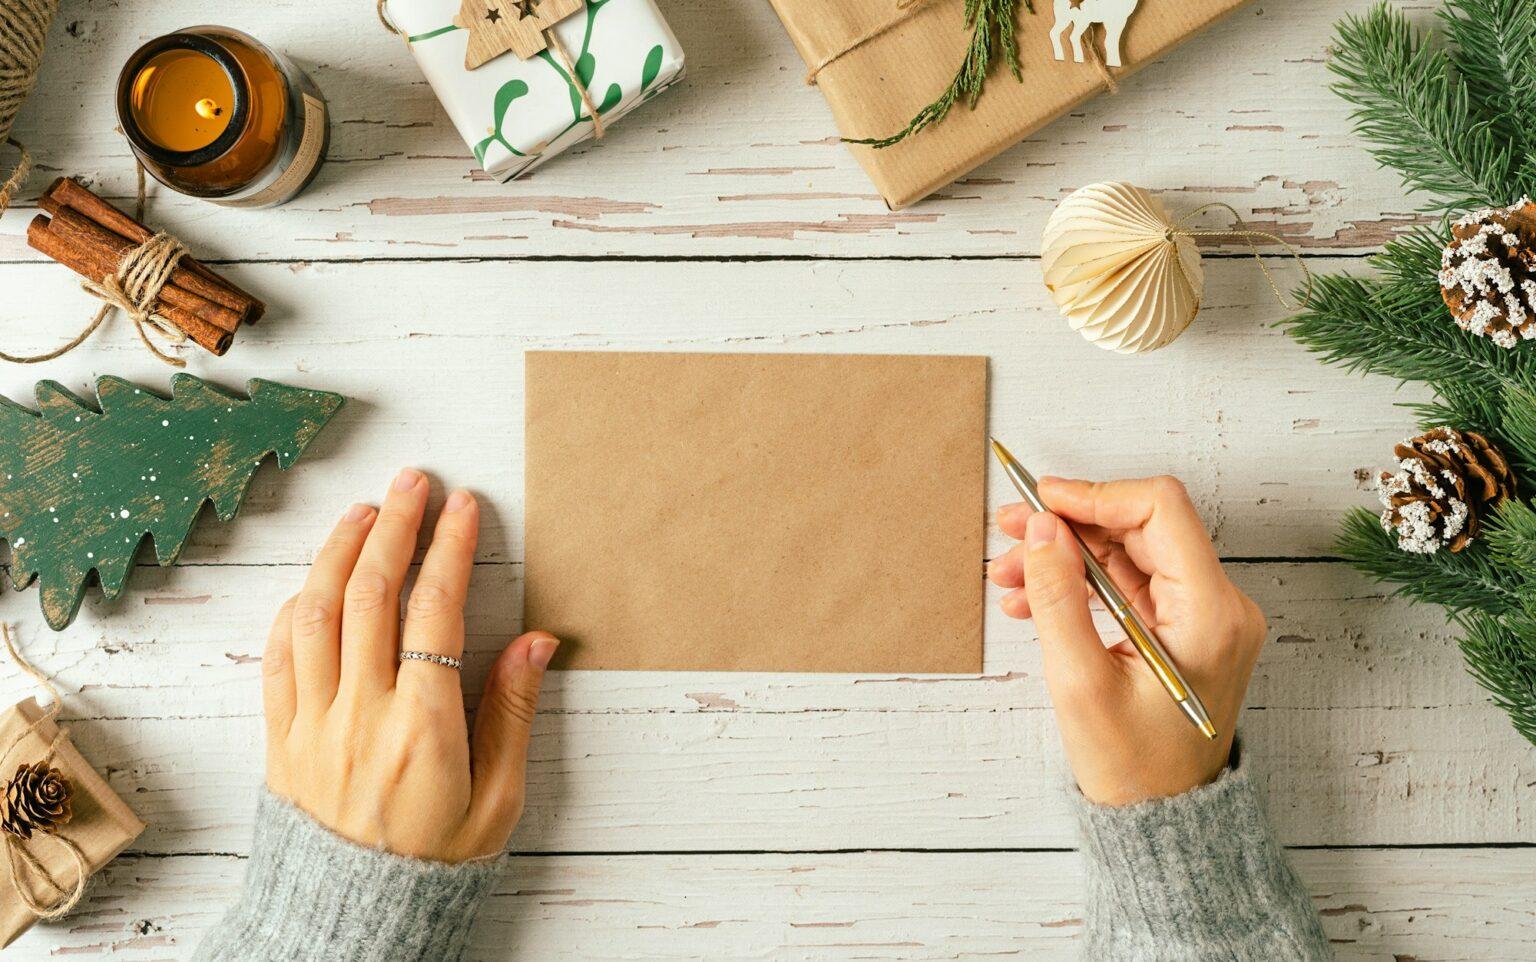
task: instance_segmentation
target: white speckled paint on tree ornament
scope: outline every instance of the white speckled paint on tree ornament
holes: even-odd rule
[[[585,8],[552,28],[579,75],[574,79],[553,50],[546,50],[525,61],[508,52],[471,71],[465,68],[468,32],[452,24],[460,6],[457,0],[391,0],[387,8],[391,21],[405,35],[413,53],[448,114],[486,172],[506,182],[594,135],[594,125],[575,81],[582,80],[606,130],[626,114],[677,81],[683,75],[685,54],[653,0],[589,0]]]

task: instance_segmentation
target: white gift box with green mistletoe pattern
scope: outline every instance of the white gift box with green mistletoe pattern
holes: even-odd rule
[[[461,0],[389,0],[388,17],[404,35],[433,90],[485,171],[505,182],[594,135],[593,124],[575,80],[580,79],[598,110],[606,132],[614,122],[679,79],[685,66],[682,48],[652,0],[588,0],[585,9],[566,18],[552,28],[575,64],[577,76],[574,80],[552,51],[544,51],[525,61],[508,52],[471,71],[465,68],[468,32],[453,25]]]

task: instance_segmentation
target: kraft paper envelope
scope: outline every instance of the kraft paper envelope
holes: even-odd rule
[[[982,669],[986,360],[980,357],[534,352],[526,356],[526,624],[564,638],[557,667],[593,669],[976,673]]]

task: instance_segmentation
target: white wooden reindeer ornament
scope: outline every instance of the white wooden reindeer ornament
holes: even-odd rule
[[[1062,39],[1068,28],[1072,30],[1070,38],[1076,63],[1084,62],[1083,37],[1093,23],[1103,23],[1105,30],[1106,64],[1111,67],[1122,67],[1121,41],[1127,21],[1138,6],[1139,0],[1054,0],[1055,23],[1050,34],[1056,60],[1066,60]]]

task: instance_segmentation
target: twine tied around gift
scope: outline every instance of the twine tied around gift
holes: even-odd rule
[[[8,832],[0,832],[0,844],[5,845],[9,884],[27,909],[40,920],[59,919],[77,906],[83,895],[90,873],[90,866],[84,854],[72,840],[53,832],[43,832],[43,836],[63,847],[74,861],[77,870],[74,883],[66,886],[53,876],[21,838]],[[0,771],[6,771],[12,754],[26,739],[57,718],[61,709],[62,696],[49,678],[25,660],[16,649],[9,626],[0,622],[0,634],[10,659],[46,693],[51,702],[41,715],[16,737],[0,756]],[[43,902],[34,897],[27,882],[28,876],[39,881],[54,893],[55,897],[51,902]],[[67,735],[67,731],[61,727],[36,765],[49,763]]]
[[[816,85],[820,73],[833,63],[901,26],[931,4],[935,0],[896,0],[891,16],[850,39],[836,50],[809,66],[805,79],[807,85]],[[1089,49],[1091,61],[1099,74],[1108,94],[1117,94],[1120,88],[1096,42],[1090,37]],[[379,0],[382,18],[382,7],[386,0]]]
[[[1288,311],[1302,311],[1312,302],[1315,286],[1315,278],[1298,249],[1286,240],[1272,233],[1250,230],[1237,210],[1224,202],[1213,202],[1201,206],[1190,212],[1165,231],[1165,238],[1171,245],[1179,236],[1193,239],[1230,237],[1242,239],[1249,247],[1278,303]],[[1300,268],[1305,279],[1305,291],[1299,304],[1292,304],[1285,296],[1265,262],[1257,245],[1257,240],[1264,240],[1284,248]],[[1191,230],[1182,226],[1205,212],[1217,209],[1224,210],[1232,216],[1235,229],[1219,230]],[[1175,256],[1173,260],[1184,279],[1193,288],[1197,287],[1186,271],[1181,257]]]
[[[606,125],[586,85],[581,79],[574,62],[552,25],[544,29],[543,35],[548,47],[559,61],[565,72],[567,81],[578,96],[593,126],[593,138],[599,140],[604,137]],[[414,39],[397,27],[390,18],[387,11],[388,0],[376,0],[376,11],[380,22],[389,32],[402,38],[408,47]],[[455,26],[432,32],[432,36],[460,28]],[[928,0],[899,0],[899,2],[928,2]]]
[[[9,145],[19,151],[19,158],[0,184],[0,212],[4,211],[30,170],[30,155],[22,144],[9,135],[23,102],[35,84],[49,25],[58,5],[58,0],[3,0],[0,4],[0,145]]]
[[[918,110],[902,128],[889,135],[841,139],[846,143],[880,149],[892,147],[944,120],[956,104],[964,102],[973,110],[977,107],[993,69],[993,60],[1001,55],[1015,81],[1022,83],[1024,79],[1018,44],[1018,8],[1021,2],[1034,14],[1033,0],[966,0],[963,10],[964,26],[969,30],[970,38],[955,74],[932,102]],[[919,11],[927,9],[934,0],[895,0],[894,11],[890,17],[855,37],[810,66],[806,79],[809,84],[815,84],[821,71],[844,56],[912,19]],[[1090,61],[1108,93],[1118,94],[1119,85],[1089,30]]]
[[[838,60],[895,29],[914,17],[933,2],[933,0],[896,0],[894,11],[891,16],[844,43],[840,48],[809,66],[805,81],[806,85],[815,86],[820,73],[827,67]]]
[[[114,273],[103,276],[100,281],[82,280],[81,288],[103,302],[95,316],[77,336],[59,348],[42,354],[19,356],[0,351],[0,360],[21,364],[35,364],[55,359],[79,347],[97,330],[114,310],[121,310],[131,321],[140,340],[155,357],[172,366],[185,367],[185,361],[167,353],[155,344],[151,334],[172,344],[183,344],[188,336],[157,311],[160,295],[187,250],[178,239],[161,231],[142,243],[124,252]],[[143,220],[146,200],[146,183],[144,166],[137,164],[136,219]]]

